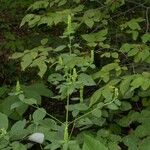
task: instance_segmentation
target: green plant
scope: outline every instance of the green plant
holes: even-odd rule
[[[21,52],[15,52],[10,59],[20,59],[22,71],[34,70],[38,70],[38,75],[40,80],[47,81],[50,86],[50,91],[41,83],[34,86],[22,86],[18,81],[15,89],[5,101],[0,104],[0,108],[2,108],[2,113],[0,117],[4,120],[0,125],[1,129],[1,135],[2,139],[7,139],[1,144],[2,148],[13,149],[20,147],[27,150],[28,144],[22,144],[22,141],[26,141],[31,134],[36,133],[43,133],[45,141],[40,143],[44,149],[83,150],[95,150],[100,149],[109,150],[113,149],[118,150],[126,146],[131,150],[149,150],[149,140],[150,136],[149,132],[149,106],[150,76],[149,69],[142,69],[149,64],[150,53],[149,40],[149,29],[142,28],[142,24],[145,20],[139,14],[131,19],[126,17],[112,21],[111,14],[116,12],[120,12],[119,8],[125,7],[129,5],[130,1],[125,2],[121,0],[113,1],[104,1],[100,2],[95,0],[83,3],[78,0],[69,1],[65,0],[57,0],[53,1],[37,1],[27,9],[32,13],[26,15],[22,20],[21,27],[27,22],[30,28],[39,27],[46,24],[52,29],[59,27],[62,32],[59,38],[54,37],[55,40],[59,40],[59,43],[49,45],[49,39],[45,38],[41,41],[40,46]],[[63,101],[65,104],[65,117],[61,120],[44,109],[44,106],[41,106],[41,96],[51,97],[51,101]],[[23,116],[28,108],[34,109],[34,113],[30,115],[26,121]],[[18,121],[8,129],[8,117]],[[120,37],[116,44],[114,41],[114,34]],[[96,62],[96,58],[101,62],[99,66]],[[96,7],[98,3],[101,7]],[[148,8],[143,4],[144,8]],[[87,90],[91,90],[90,94]],[[126,127],[129,131],[125,131]],[[74,133],[76,129],[78,133]]]

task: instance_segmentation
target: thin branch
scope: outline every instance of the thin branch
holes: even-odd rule
[[[70,122],[69,125],[76,122],[77,121],[86,116],[90,114],[96,110],[100,108],[101,107],[97,107],[92,110],[77,118]],[[109,105],[113,103],[116,99],[114,98],[112,101],[104,104],[103,107]]]
[[[147,8],[146,11],[146,23],[147,21],[146,33],[149,31],[150,22],[149,21],[149,13],[148,15],[149,11],[149,8]]]
[[[132,3],[144,8],[150,8],[150,5],[149,7],[144,5],[145,4],[147,3],[145,2],[141,4],[137,2],[131,0],[127,0],[127,2]]]
[[[58,123],[63,124],[65,124],[59,120],[52,115],[46,112],[46,115],[58,122]],[[33,105],[29,105],[37,109],[39,109],[39,107]],[[42,111],[42,110],[41,109],[41,111]]]

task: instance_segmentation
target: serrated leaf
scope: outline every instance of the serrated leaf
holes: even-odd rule
[[[83,85],[90,86],[96,85],[96,84],[90,75],[82,73],[78,76],[79,83],[80,81]]]
[[[93,19],[85,19],[84,21],[86,25],[90,28],[92,28],[94,24],[94,23]]]
[[[35,2],[27,9],[30,10],[36,10],[43,9],[48,7],[49,3],[47,0],[46,1],[40,0]]]
[[[27,14],[22,20],[21,24],[20,25],[21,28],[24,24],[32,19],[34,19],[32,18],[36,15],[32,14]]]

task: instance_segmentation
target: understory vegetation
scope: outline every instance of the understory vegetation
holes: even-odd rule
[[[0,104],[0,150],[25,150],[29,149],[34,150],[150,150],[150,0],[44,0],[0,0]]]

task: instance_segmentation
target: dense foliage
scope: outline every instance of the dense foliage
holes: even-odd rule
[[[0,66],[1,72],[0,76],[1,80],[0,95],[0,150],[7,150],[46,149],[53,150],[139,150],[150,150],[150,47],[150,1],[130,0],[42,0],[36,1],[32,0],[24,1],[1,0],[0,11],[0,28],[2,32],[0,34]]]

